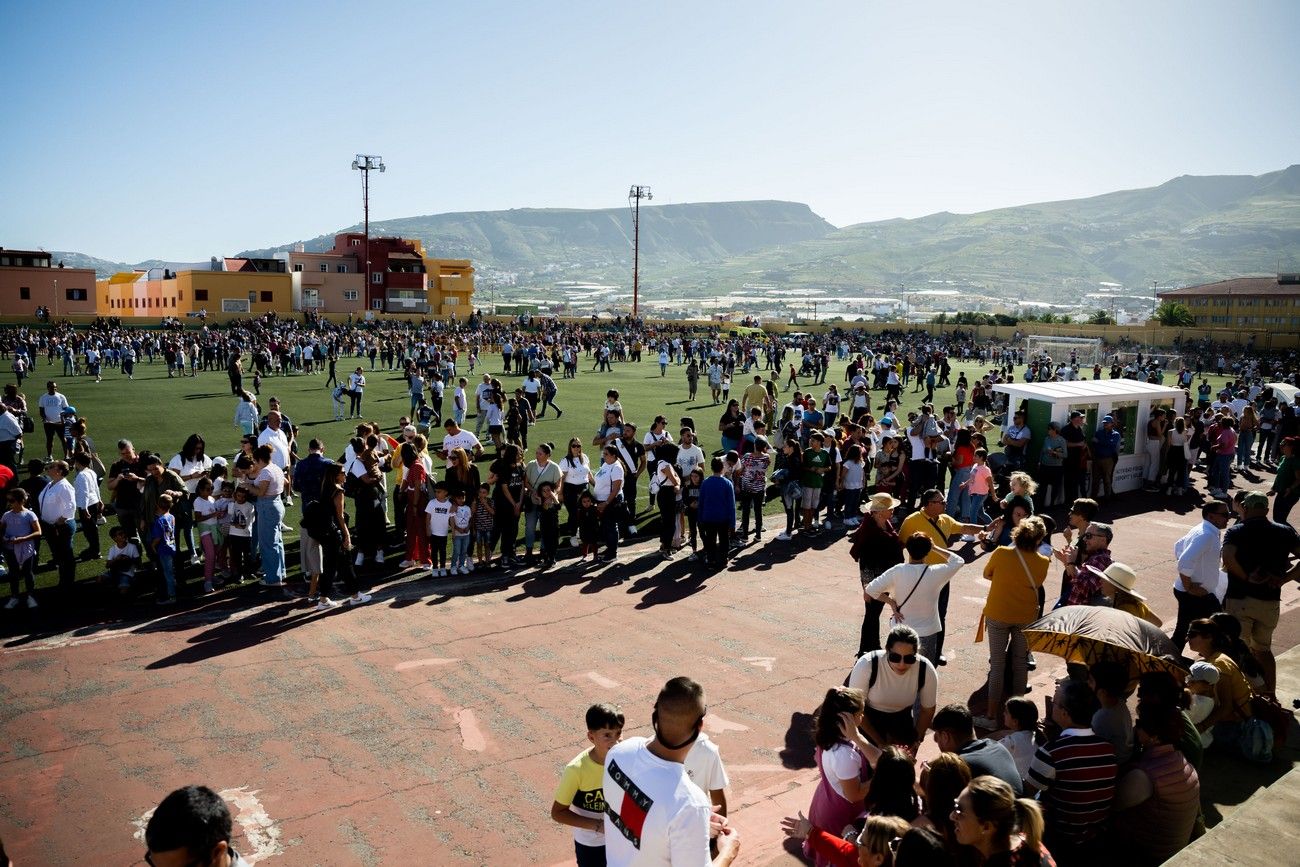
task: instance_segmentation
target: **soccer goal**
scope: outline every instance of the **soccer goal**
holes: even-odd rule
[[[1166,372],[1178,372],[1183,366],[1184,360],[1181,354],[1137,352],[1117,352],[1111,356],[1112,363],[1117,363],[1122,367],[1127,367],[1131,364],[1137,365],[1144,369],[1150,369],[1153,365]]]
[[[1071,363],[1083,366],[1091,366],[1102,360],[1102,341],[1098,338],[1090,338],[1030,335],[1025,338],[1026,360],[1031,361],[1042,361],[1049,360],[1055,363]]]

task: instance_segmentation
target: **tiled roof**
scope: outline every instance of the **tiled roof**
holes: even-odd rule
[[[1257,277],[1242,277],[1178,289],[1157,292],[1159,298],[1171,298],[1211,296],[1300,296],[1300,283],[1281,283],[1276,276],[1259,276]]]

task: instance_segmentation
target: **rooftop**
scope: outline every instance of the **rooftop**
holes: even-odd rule
[[[1241,277],[1172,290],[1160,291],[1156,294],[1161,298],[1174,298],[1212,296],[1300,296],[1300,274],[1280,274],[1272,276]]]
[[[1104,379],[1100,380],[1081,380],[1041,383],[1003,383],[994,385],[993,389],[1020,398],[1028,397],[1055,401],[1060,399],[1102,397],[1132,397],[1145,396],[1168,397],[1181,396],[1184,392],[1177,388],[1129,379]]]

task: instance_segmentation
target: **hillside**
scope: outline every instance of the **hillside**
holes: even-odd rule
[[[1268,273],[1278,266],[1300,268],[1300,165],[1259,176],[1183,176],[1151,188],[1115,192],[1084,199],[1032,204],[964,215],[948,213],[867,223],[836,229],[803,204],[773,201],[654,205],[642,207],[642,283],[648,297],[716,297],[755,281],[783,289],[804,287],[872,294],[921,289],[938,282],[973,294],[1046,301],[1071,301],[1109,281],[1140,291],[1159,285],[1187,285],[1242,274]],[[418,216],[371,223],[372,233],[420,238],[435,256],[473,259],[486,284],[545,285],[561,279],[604,280],[626,285],[631,269],[631,219],[626,207],[605,210],[527,209]],[[96,268],[102,275],[130,268],[185,265],[154,260],[133,266],[60,251],[67,264]],[[308,250],[329,249],[334,232],[303,241]],[[292,243],[239,254],[269,255],[291,249]]]
[[[1188,285],[1240,274],[1269,273],[1280,262],[1300,263],[1300,165],[1260,176],[1183,176],[1152,188],[1116,192],[1085,199],[1034,204],[967,215],[940,213],[912,220],[899,219],[848,226],[819,239],[738,256],[705,271],[703,281],[725,285],[744,279],[795,286],[891,288],[923,288],[933,280],[1004,296],[1056,301],[1096,290],[1101,281],[1120,283],[1135,289],[1152,285]]]
[[[372,222],[371,235],[392,235],[420,239],[433,254],[449,258],[469,258],[482,265],[503,270],[539,271],[576,266],[597,270],[606,267],[630,267],[632,255],[631,215],[627,208],[599,210],[537,209],[439,214]],[[820,238],[835,229],[804,204],[771,201],[662,205],[641,207],[641,256],[646,268],[669,267],[716,261],[762,248]],[[331,248],[334,232],[302,242],[310,252]],[[263,256],[292,249],[292,243],[238,255]],[[359,225],[337,231],[361,231]]]

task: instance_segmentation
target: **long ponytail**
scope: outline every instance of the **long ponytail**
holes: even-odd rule
[[[1016,799],[1014,806],[1018,828],[1024,839],[1023,846],[1027,848],[1031,856],[1039,851],[1044,831],[1044,820],[1041,808],[1036,801],[1024,797]]]

